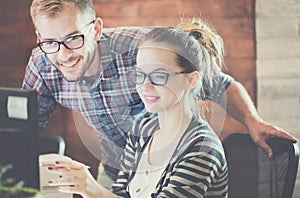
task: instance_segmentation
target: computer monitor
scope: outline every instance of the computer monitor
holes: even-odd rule
[[[0,87],[0,163],[2,166],[10,164],[13,166],[4,176],[4,178],[13,178],[16,182],[23,181],[25,186],[39,189],[39,175],[38,152],[38,137],[39,133],[38,120],[38,105],[36,92],[32,90],[25,90],[21,89]]]

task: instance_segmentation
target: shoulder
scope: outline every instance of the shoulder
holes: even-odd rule
[[[140,42],[144,37],[150,30],[149,28],[139,27],[118,27],[116,28],[104,28],[103,31],[103,35],[102,39],[106,40],[108,44],[110,47],[111,51],[119,53],[124,51],[128,51],[137,50],[137,48]]]
[[[27,66],[31,69],[29,70],[34,70],[38,71],[39,74],[46,72],[46,73],[53,72],[56,70],[55,67],[53,67],[51,62],[49,60],[45,54],[46,53],[43,53],[39,47],[37,47],[33,49]]]
[[[204,153],[217,152],[219,157],[222,158],[224,157],[224,153],[222,145],[220,139],[206,121],[202,120],[199,116],[195,116],[187,132],[183,138],[183,142],[182,145],[189,145],[187,146],[186,147],[186,152],[188,151],[192,152],[195,151],[195,153],[198,157],[198,154],[203,155]]]
[[[210,126],[207,121],[203,120],[199,115],[195,115],[192,120],[187,132],[187,136],[190,137],[198,138],[202,139],[204,137],[209,137],[212,139],[217,139],[218,141],[218,137],[216,134]]]
[[[32,63],[37,67],[39,67],[43,66],[43,67],[48,64],[50,64],[50,63],[46,57],[46,55],[40,50],[41,49],[37,47],[33,49],[31,54],[30,61]]]
[[[112,37],[120,37],[137,38],[142,37],[146,34],[151,30],[151,28],[143,27],[125,26],[124,27],[106,28],[103,29],[103,33],[107,36]]]
[[[132,129],[130,132],[129,136],[132,141],[143,141],[145,140],[152,135],[152,134],[158,126],[158,119],[156,115],[157,114],[148,114],[144,117],[137,120],[136,120],[132,127]]]

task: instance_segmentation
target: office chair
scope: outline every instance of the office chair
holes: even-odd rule
[[[38,150],[39,154],[56,153],[62,155],[66,154],[65,153],[65,143],[64,139],[60,136],[55,135],[51,134],[41,133],[38,138]]]
[[[232,198],[290,198],[292,197],[296,179],[299,157],[299,148],[297,144],[287,140],[279,138],[273,138],[267,141],[272,148],[273,152],[273,157],[269,158],[263,150],[253,142],[249,134],[231,134],[224,139],[222,143],[224,148],[228,165],[229,197]]]

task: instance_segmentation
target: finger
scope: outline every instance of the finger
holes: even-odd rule
[[[82,185],[82,181],[85,181],[79,178],[73,177],[69,177],[61,176],[60,179],[55,179],[51,180],[48,182],[49,186],[69,186]]]
[[[70,193],[83,195],[84,194],[86,189],[82,186],[84,185],[76,184],[74,185],[69,185],[59,186],[58,185],[57,190],[64,193]]]
[[[266,134],[271,137],[277,137],[289,140],[293,142],[297,142],[298,140],[294,137],[283,130],[281,130],[273,128],[274,129],[270,129],[266,130]]]
[[[77,169],[77,170],[85,168],[89,168],[90,167],[84,164],[73,160],[67,161],[62,161],[58,160],[60,161],[56,161],[56,165],[58,166],[62,166],[72,169]]]
[[[269,158],[270,158],[274,155],[273,154],[271,147],[265,142],[267,141],[261,141],[256,144],[259,146],[265,151]]]
[[[60,186],[56,189],[59,191],[63,193],[76,193],[74,192],[75,190],[75,186]]]
[[[52,172],[58,175],[60,175],[60,178],[76,178],[74,179],[78,178],[82,180],[87,178],[86,174],[87,175],[85,170],[81,169],[72,169],[64,167],[55,167],[57,168],[52,168],[48,169],[50,173],[51,172]]]
[[[83,191],[84,190],[75,185],[71,185],[69,186],[60,186],[56,189],[60,192],[65,193],[79,194],[82,194]]]
[[[52,162],[48,162],[40,164],[43,166],[41,167],[48,167],[49,170],[61,168],[71,168],[72,166],[72,165],[71,161],[67,162],[69,161],[56,161]]]

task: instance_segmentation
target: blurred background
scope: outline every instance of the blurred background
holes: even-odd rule
[[[181,18],[188,19],[195,17],[200,17],[213,26],[224,39],[226,54],[224,72],[231,75],[245,86],[262,117],[273,124],[285,129],[300,140],[300,27],[300,0],[171,0],[148,0],[144,1],[132,0],[94,0],[97,15],[103,19],[105,27],[128,26],[174,26],[179,23]],[[21,87],[22,80],[27,62],[30,56],[32,48],[36,46],[36,39],[29,13],[30,0],[0,0],[0,87]],[[59,106],[46,127],[45,132],[63,136],[67,144],[66,154],[76,159],[91,165],[93,174],[96,176],[98,161],[85,147],[79,137],[74,124],[72,112]],[[245,128],[240,125],[231,117],[227,115],[220,137],[222,138],[233,132],[248,132]],[[295,189],[295,197],[300,197],[300,182],[297,182]],[[217,105],[214,111],[223,111]]]

